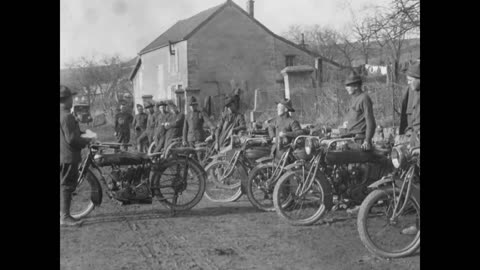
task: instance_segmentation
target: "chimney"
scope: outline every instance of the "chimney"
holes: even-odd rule
[[[246,4],[246,9],[250,16],[253,17],[254,17],[254,1],[252,0],[248,0]]]

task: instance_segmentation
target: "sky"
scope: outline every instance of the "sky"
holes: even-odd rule
[[[207,9],[225,2],[226,0],[88,0],[61,0],[60,5],[60,68],[63,68],[65,63],[83,56],[89,57],[93,56],[118,54],[128,60],[136,56],[138,52],[179,20],[185,19]],[[329,26],[339,29],[346,26],[352,19],[347,7],[349,3],[354,10],[360,10],[366,5],[372,4],[381,5],[387,4],[389,0],[255,0],[254,17],[276,34],[283,34],[291,24],[310,25],[316,24]],[[233,0],[236,4],[245,9],[247,0]]]

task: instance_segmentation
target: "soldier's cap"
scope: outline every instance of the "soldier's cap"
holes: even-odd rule
[[[284,100],[277,101],[276,104],[281,104],[285,106],[288,110],[288,111],[292,112],[296,112],[295,111],[293,108],[292,101],[289,99],[282,99]]]
[[[157,107],[161,106],[165,106],[168,104],[163,100],[161,100],[157,102],[156,105]]]
[[[76,92],[72,92],[69,88],[63,85],[60,85],[60,98],[64,98],[76,95],[77,94]]]
[[[190,99],[189,105],[198,105],[198,103],[195,97],[193,95]]]
[[[411,65],[410,65],[407,71],[407,76],[409,76],[415,78],[420,79],[420,61],[418,61]]]
[[[234,102],[238,102],[239,100],[239,96],[237,95],[233,95],[231,96],[226,96],[225,99],[225,106],[228,106],[234,103]]]
[[[362,81],[362,77],[357,74],[353,72],[346,78],[345,84],[346,86],[356,84],[360,84]]]
[[[154,104],[150,102],[146,102],[144,108],[146,108],[146,109],[154,107]]]

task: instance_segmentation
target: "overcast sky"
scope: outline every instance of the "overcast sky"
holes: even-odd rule
[[[185,19],[207,9],[225,2],[225,0],[87,0],[61,0],[60,29],[60,65],[61,69],[64,63],[81,56],[101,55],[106,54],[111,55],[117,53],[128,59],[135,57],[139,51],[179,20]],[[255,0],[255,18],[275,33],[280,34],[287,30],[288,26],[294,24],[313,25],[311,24],[329,25],[336,28],[341,28],[351,21],[350,14],[344,3],[350,3],[354,10],[360,9],[365,5],[371,4],[384,5],[390,1],[387,0]],[[240,7],[245,8],[247,0],[234,0]]]

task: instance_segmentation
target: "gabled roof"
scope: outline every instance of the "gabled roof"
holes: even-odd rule
[[[184,40],[191,33],[195,30],[211,17],[218,11],[224,7],[229,1],[201,12],[187,19],[179,21],[162,34],[138,53],[141,55],[154,50],[165,46],[169,44],[169,42],[176,42]]]
[[[141,55],[169,45],[169,41],[173,43],[188,39],[191,36],[199,29],[209,21],[217,14],[227,6],[231,5],[236,8],[274,37],[310,55],[321,58],[326,62],[340,68],[345,68],[345,67],[331,60],[329,60],[316,53],[312,52],[293,42],[275,34],[253,17],[252,17],[244,10],[231,0],[227,0],[226,2],[201,12],[187,19],[179,21],[176,23],[138,53],[140,57]],[[130,80],[132,80],[141,64],[140,58],[130,76]]]

